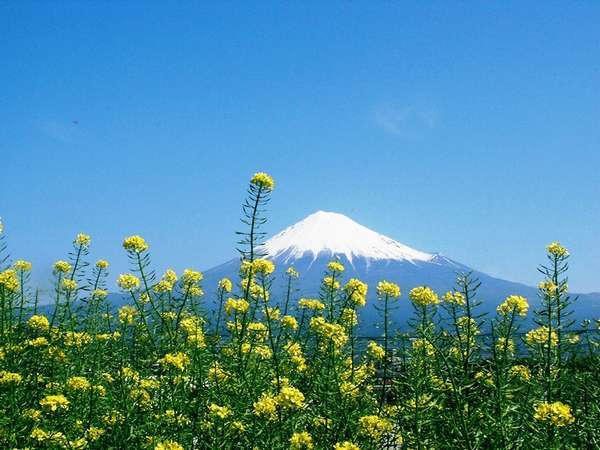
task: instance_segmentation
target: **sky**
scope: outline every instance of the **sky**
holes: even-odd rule
[[[0,165],[0,211],[12,257],[32,260],[34,282],[47,283],[52,262],[65,257],[77,232],[92,234],[91,260],[108,258],[113,277],[129,268],[121,243],[125,235],[140,234],[150,243],[155,269],[210,268],[235,256],[236,230],[244,229],[239,220],[248,180],[256,171],[268,171],[276,180],[266,229],[271,235],[318,210],[336,211],[416,249],[443,254],[479,270],[507,279],[535,285],[546,244],[557,239],[571,250],[570,287],[578,292],[600,291],[600,3],[592,1],[412,2],[370,1],[155,2],[5,1],[0,2]]]

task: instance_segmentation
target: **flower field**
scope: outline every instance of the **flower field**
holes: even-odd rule
[[[71,254],[53,265],[55,281],[51,308],[40,306],[37,291],[28,283],[32,265],[24,260],[9,261],[5,234],[0,229],[0,448],[127,449],[319,449],[342,450],[415,449],[561,449],[600,448],[600,340],[569,319],[573,300],[567,292],[568,251],[558,243],[549,244],[540,272],[538,308],[529,307],[532,301],[516,294],[499,300],[495,316],[479,314],[478,282],[468,274],[458,275],[455,290],[440,294],[425,286],[399,286],[385,279],[374,287],[344,276],[344,267],[337,259],[329,263],[317,298],[296,298],[295,293],[301,274],[287,267],[285,292],[271,292],[275,267],[261,251],[266,207],[275,187],[272,177],[260,172],[251,179],[241,218],[247,228],[239,233],[240,267],[238,279],[222,279],[217,287],[217,311],[206,313],[201,272],[191,269],[154,274],[149,245],[140,235],[125,238],[122,245],[132,270],[117,277],[118,288],[129,297],[129,304],[114,309],[108,302],[109,261],[88,262],[91,237],[82,233],[75,237]],[[356,328],[369,290],[376,292],[382,335],[362,346]],[[398,302],[412,302],[411,333],[391,332],[390,321]],[[524,317],[533,316],[537,327],[524,330]],[[489,330],[488,339],[481,339],[482,329]]]

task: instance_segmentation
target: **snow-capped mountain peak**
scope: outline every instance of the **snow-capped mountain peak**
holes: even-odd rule
[[[422,261],[432,261],[434,255],[413,249],[390,238],[375,232],[357,223],[346,216],[338,213],[319,211],[308,216],[301,221],[287,228],[266,241],[263,248],[270,258],[282,257],[286,261],[310,255],[316,258],[319,254],[326,253],[333,255],[344,255],[350,261],[357,256],[373,260],[403,260],[411,262]]]

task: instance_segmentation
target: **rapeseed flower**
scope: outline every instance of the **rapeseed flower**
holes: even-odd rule
[[[570,424],[574,422],[575,418],[572,413],[570,406],[559,401],[551,403],[545,402],[538,404],[535,408],[534,419],[538,421],[550,423],[557,427],[562,427]]]
[[[392,425],[390,421],[384,418],[374,415],[367,415],[369,416],[364,416],[359,419],[359,432],[377,441],[381,439],[384,435],[392,430]]]
[[[124,290],[131,291],[137,289],[140,285],[140,279],[134,275],[127,273],[125,274],[120,274],[117,280],[117,284],[120,288]]]
[[[370,341],[367,347],[367,353],[370,357],[374,359],[379,360],[383,359],[385,356],[385,350],[378,344],[374,341]]]
[[[552,348],[558,344],[558,334],[554,329],[550,330],[547,326],[542,326],[538,328],[531,330],[526,334],[525,338],[526,342],[530,345],[541,345],[545,347],[549,344]]]
[[[83,233],[79,233],[76,237],[74,241],[74,244],[81,247],[85,248],[89,247],[89,246],[91,242],[91,237],[88,235]]]
[[[298,306],[302,309],[307,309],[315,311],[321,311],[325,309],[325,306],[320,300],[316,299],[311,299],[301,298],[298,302]]]
[[[184,450],[184,447],[175,441],[168,440],[166,441],[162,441],[156,444],[156,445],[153,450]]]
[[[183,372],[190,363],[190,359],[188,355],[182,352],[178,352],[174,353],[168,353],[162,358],[157,361],[164,367],[171,367]]]
[[[57,395],[48,395],[42,399],[39,403],[43,409],[54,412],[60,409],[67,410],[69,407],[70,402],[63,394],[59,394]]]
[[[366,303],[366,298],[368,290],[367,284],[357,279],[353,278],[348,281],[344,287],[344,290],[349,297],[350,301],[351,301],[357,306],[364,306]]]
[[[309,433],[305,431],[301,432],[294,432],[289,441],[290,445],[290,450],[310,450],[314,449],[313,439]]]
[[[34,315],[29,318],[28,322],[27,322],[30,328],[35,330],[42,331],[48,331],[50,327],[49,321],[47,317],[43,315]]]
[[[431,288],[425,286],[421,286],[412,289],[409,293],[409,297],[412,302],[416,305],[421,306],[425,306],[434,305],[439,303],[439,299],[437,295]]]
[[[233,288],[233,284],[230,279],[226,278],[224,278],[219,281],[218,287],[225,292],[229,293],[231,292]]]
[[[67,291],[72,291],[78,288],[78,284],[76,280],[68,279],[63,279],[62,282],[62,287]]]
[[[123,244],[124,249],[131,253],[135,253],[139,254],[147,250],[148,250],[149,246],[141,236],[135,235],[124,239]]]
[[[233,415],[233,411],[227,406],[220,406],[214,403],[213,403],[208,406],[209,413],[212,417],[213,416],[217,417],[222,420],[232,415]]]
[[[507,315],[515,311],[518,315],[522,316],[526,316],[529,308],[529,305],[526,298],[516,295],[511,295],[506,298],[504,302],[500,304],[497,308],[497,312],[502,315]]]
[[[340,443],[336,443],[334,446],[334,450],[360,450],[359,446],[349,441],[345,441]]]
[[[98,269],[102,269],[103,270],[108,268],[109,266],[109,262],[105,260],[98,260],[95,265]]]
[[[263,393],[258,400],[253,403],[253,411],[255,415],[269,419],[273,419],[276,417],[277,407],[277,402],[275,397],[271,394],[267,393]]]
[[[31,271],[32,267],[32,263],[24,260],[17,260],[13,265],[14,269],[18,271],[27,272]]]
[[[569,255],[569,253],[567,249],[560,244],[560,242],[556,241],[549,244],[546,248],[547,252],[555,257],[565,257]]]
[[[340,273],[344,271],[345,269],[343,265],[338,261],[332,261],[328,263],[328,270],[335,273]]]
[[[272,177],[266,173],[262,172],[258,172],[251,178],[250,183],[254,185],[267,191],[273,191],[275,183]]]
[[[57,261],[53,264],[53,269],[55,273],[60,273],[64,274],[70,272],[72,268],[71,264],[65,261],[61,260]]]
[[[11,292],[16,292],[19,288],[20,285],[18,277],[14,269],[8,269],[0,273],[0,286],[3,286],[6,291]]]
[[[384,280],[379,282],[377,286],[377,296],[382,297],[396,298],[400,297],[401,293],[400,287],[397,284],[390,282]]]

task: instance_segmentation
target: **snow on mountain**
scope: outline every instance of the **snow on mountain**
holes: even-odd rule
[[[388,237],[375,232],[357,223],[346,216],[338,213],[318,211],[274,236],[265,243],[263,248],[270,258],[276,258],[287,262],[310,255],[315,259],[322,254],[345,256],[351,263],[355,257],[372,260],[390,260],[414,262],[430,262],[437,256],[411,248]]]

